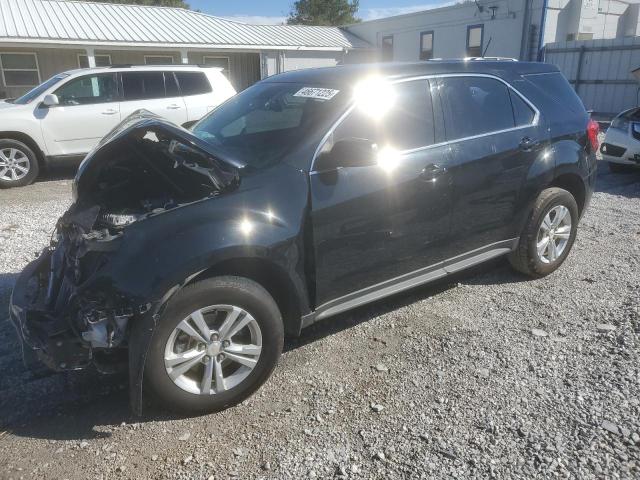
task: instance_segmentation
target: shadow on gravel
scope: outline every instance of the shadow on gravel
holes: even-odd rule
[[[611,173],[606,166],[599,164],[598,177],[596,183],[595,191],[622,196],[629,198],[640,198],[640,170],[624,173]]]
[[[0,379],[0,428],[20,437],[61,440],[74,440],[104,438],[111,436],[110,430],[122,423],[139,423],[184,418],[156,409],[152,404],[147,407],[142,417],[133,416],[129,410],[128,395],[128,379],[126,374],[101,375],[91,369],[77,372],[53,373],[44,369],[35,372],[26,369],[22,364],[17,341],[11,324],[5,318],[0,324],[0,369],[4,372]],[[418,288],[328,319],[305,329],[300,337],[286,339],[284,352],[293,350],[361,323],[367,322],[379,316],[454,288],[458,282],[487,284],[520,282],[524,279],[511,272],[504,260],[497,260],[429,285]],[[7,312],[8,295],[0,307]]]
[[[74,178],[77,171],[77,167],[51,167],[46,171],[41,174],[38,178],[35,183],[51,181],[64,180],[71,180]]]

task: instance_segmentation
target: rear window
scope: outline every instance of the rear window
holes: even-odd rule
[[[512,128],[515,125],[509,90],[503,83],[493,79],[481,77],[451,77],[442,79],[443,92],[445,100],[445,127],[448,140],[454,140]]]
[[[132,100],[164,98],[165,94],[165,89],[163,72],[124,72],[122,76],[123,96],[125,101]]]
[[[550,73],[526,75],[523,77],[535,85],[547,95],[562,105],[577,113],[581,113],[586,110],[580,98],[575,92],[563,75],[558,72]]]
[[[175,75],[178,81],[183,96],[204,94],[212,91],[210,83],[203,72],[175,72]]]

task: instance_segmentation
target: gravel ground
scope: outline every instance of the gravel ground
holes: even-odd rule
[[[348,313],[312,327],[299,339],[289,340],[279,368],[259,393],[240,406],[217,414],[194,418],[178,418],[151,411],[141,419],[128,413],[126,378],[83,372],[60,374],[26,372],[21,366],[12,329],[6,320],[0,323],[0,478],[167,478],[171,479],[282,478],[523,478],[544,477],[601,478],[640,478],[640,174],[614,175],[602,167],[596,194],[582,222],[573,251],[559,272],[535,282],[514,274],[503,259],[449,279]],[[0,194],[0,312],[4,312],[16,273],[46,244],[56,219],[69,204],[70,179],[56,179]]]

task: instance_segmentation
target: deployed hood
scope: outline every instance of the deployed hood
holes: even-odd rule
[[[239,174],[244,165],[230,158],[187,130],[177,126],[147,111],[139,110],[128,117],[109,133],[83,161],[74,181],[74,199],[79,207],[98,205],[104,210],[124,209],[131,210],[146,210],[154,201],[162,205],[167,203],[184,204],[219,194],[236,186],[240,178]]]

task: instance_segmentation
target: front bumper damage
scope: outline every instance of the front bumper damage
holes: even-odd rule
[[[27,365],[32,365],[34,356],[50,368],[57,371],[82,369],[92,364],[96,365],[100,371],[111,372],[122,355],[121,349],[126,348],[128,324],[133,317],[145,315],[151,308],[151,304],[127,297],[108,285],[102,273],[107,270],[111,255],[119,248],[119,235],[111,235],[107,230],[92,231],[81,223],[88,217],[92,225],[98,210],[63,217],[58,225],[58,238],[34,261],[27,266],[18,278],[13,291],[10,306],[10,317],[21,342],[24,360]]]

